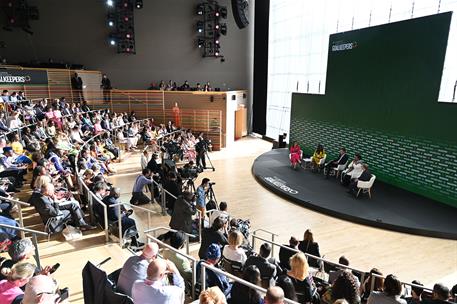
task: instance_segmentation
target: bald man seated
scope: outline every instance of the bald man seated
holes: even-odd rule
[[[52,303],[68,303],[68,301],[58,301],[59,295],[55,292],[57,291],[57,287],[54,281],[50,276],[44,275],[38,275],[31,278],[27,284],[25,288],[24,295],[22,302],[24,304]]]
[[[124,294],[131,296],[132,287],[134,282],[138,280],[144,280],[147,276],[147,270],[150,262],[156,259],[159,251],[159,247],[157,243],[152,242],[146,245],[143,250],[141,255],[137,256],[135,255],[127,259],[123,266],[118,279],[117,286],[118,290]]]
[[[185,285],[184,281],[174,263],[168,260],[156,259],[149,264],[147,271],[147,277],[142,280],[138,280],[133,284],[132,291],[132,296],[134,303],[151,304],[173,304],[184,303],[185,294],[184,296]],[[167,275],[171,275],[173,285],[165,285],[164,280]]]
[[[283,289],[277,286],[275,286],[267,289],[267,292],[264,299],[264,303],[267,304],[283,304],[284,302],[284,294]]]

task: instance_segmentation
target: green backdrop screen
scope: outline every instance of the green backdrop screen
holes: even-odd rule
[[[292,93],[290,142],[298,141],[306,153],[311,154],[317,145],[322,142],[330,159],[336,157],[340,146],[345,146],[351,156],[356,152],[360,152],[377,179],[453,206],[457,208],[457,104],[437,102],[452,12],[440,14],[330,35],[329,42],[326,93],[322,95]]]

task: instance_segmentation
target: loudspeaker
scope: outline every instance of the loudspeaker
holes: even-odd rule
[[[249,25],[248,14],[248,8],[249,4],[247,0],[233,0],[231,1],[232,5],[232,10],[235,21],[237,25],[241,30]]]

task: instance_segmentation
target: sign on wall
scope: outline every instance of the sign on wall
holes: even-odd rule
[[[46,71],[34,70],[28,70],[6,69],[4,70],[0,69],[0,85],[5,84],[28,85],[48,85],[48,77]]]

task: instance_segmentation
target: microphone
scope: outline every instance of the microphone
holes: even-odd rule
[[[109,257],[107,258],[98,264],[97,267],[100,267],[101,266],[110,260],[111,260],[111,257]]]

